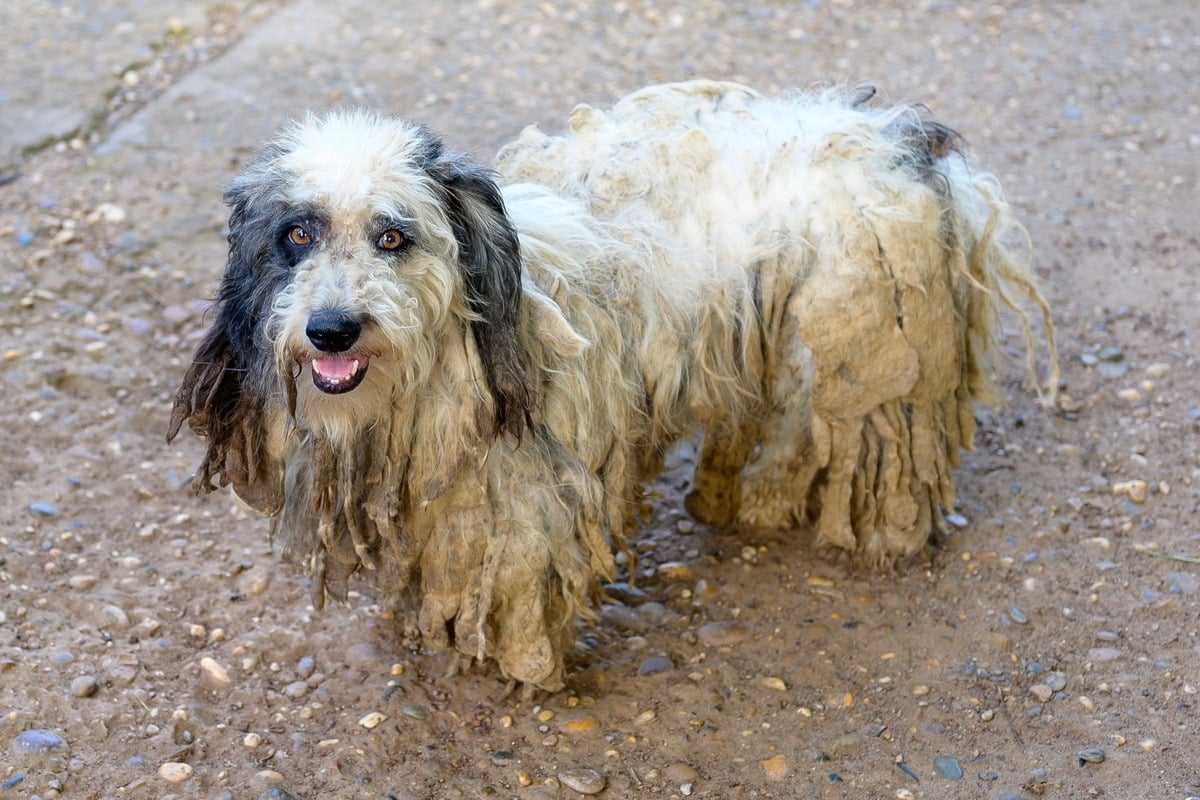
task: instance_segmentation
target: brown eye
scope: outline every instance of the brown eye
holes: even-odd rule
[[[303,227],[298,225],[293,227],[288,231],[287,238],[293,244],[299,246],[307,246],[311,244],[311,234]]]
[[[393,229],[389,229],[380,235],[377,241],[377,245],[382,249],[390,251],[394,251],[400,248],[405,242],[405,237],[400,231]]]

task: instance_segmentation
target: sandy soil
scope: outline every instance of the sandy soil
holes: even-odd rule
[[[604,103],[642,83],[702,74],[744,80],[768,90],[816,79],[878,82],[892,96],[925,100],[1003,180],[1035,238],[1039,271],[1054,305],[1065,381],[1059,410],[1044,412],[1023,380],[1019,332],[1013,330],[1003,405],[979,411],[981,433],[959,472],[958,531],[925,559],[888,575],[857,572],[810,549],[808,530],[781,537],[708,529],[685,518],[680,500],[692,454],[683,447],[658,485],[640,541],[636,589],[616,586],[596,625],[582,633],[566,691],[522,702],[486,666],[448,678],[444,658],[405,638],[364,587],[346,607],[313,613],[303,577],[271,556],[265,523],[239,511],[228,492],[196,499],[180,488],[202,452],[194,438],[167,449],[162,440],[172,393],[204,321],[202,310],[222,264],[220,185],[270,122],[257,117],[233,148],[115,173],[103,153],[138,108],[151,108],[179,78],[272,16],[212,14],[212,30],[168,38],[145,82],[127,87],[91,133],[28,157],[0,186],[0,629],[0,798],[541,798],[578,796],[572,785],[610,797],[1183,798],[1200,794],[1200,604],[1200,490],[1200,377],[1195,333],[1200,305],[1195,218],[1200,141],[1200,11],[1187,2],[1026,5],[876,4],[836,1],[661,10],[634,2],[603,8],[494,2],[455,11],[460,36],[508,30],[492,51],[436,44],[443,9],[411,22],[408,34],[444,94],[419,86],[411,109],[400,87],[368,87],[359,98],[423,119],[484,157],[531,120],[554,128],[578,99]],[[480,85],[450,79],[449,62]],[[339,99],[320,88],[315,105]],[[460,113],[482,94],[479,113]]]

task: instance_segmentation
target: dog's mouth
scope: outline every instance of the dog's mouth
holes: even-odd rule
[[[361,354],[330,354],[311,358],[313,384],[319,390],[327,394],[341,394],[353,390],[364,380],[369,364],[369,357]]]

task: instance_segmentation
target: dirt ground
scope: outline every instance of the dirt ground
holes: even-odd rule
[[[25,156],[0,176],[0,798],[563,798],[598,789],[603,797],[806,798],[1185,798],[1200,795],[1200,412],[1197,169],[1200,164],[1200,12],[1193,2],[903,3],[832,0],[667,6],[639,2],[542,4],[498,0],[344,19],[365,38],[285,86],[310,86],[308,97],[269,91],[279,50],[248,54],[238,45],[286,34],[305,3],[213,6],[202,30],[165,30],[150,59],[124,75],[92,127]],[[1044,412],[1023,377],[1019,330],[1008,330],[1004,404],[982,409],[976,451],[963,454],[955,532],[926,558],[888,575],[857,571],[810,549],[811,531],[772,537],[693,525],[681,511],[691,451],[681,448],[661,481],[639,542],[635,588],[616,586],[596,625],[583,631],[565,691],[523,702],[487,666],[446,678],[446,659],[405,638],[363,586],[347,606],[313,612],[303,576],[271,555],[266,524],[239,510],[228,492],[196,499],[181,487],[202,452],[194,437],[164,446],[169,406],[224,260],[219,190],[241,156],[288,114],[335,102],[367,102],[426,122],[485,159],[529,121],[556,129],[577,100],[604,104],[641,84],[704,74],[773,90],[820,80],[876,83],[895,99],[919,100],[965,136],[975,157],[999,175],[1035,239],[1038,271],[1053,305],[1064,378],[1059,409]],[[259,64],[262,113],[230,113],[212,121],[207,149],[191,148],[196,110],[171,92],[237,56]],[[356,61],[381,58],[404,61],[404,81],[370,83],[356,76]]]

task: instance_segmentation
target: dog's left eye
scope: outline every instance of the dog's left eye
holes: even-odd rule
[[[402,247],[406,240],[405,236],[399,231],[394,229],[389,229],[381,234],[377,240],[377,245],[382,249],[390,251],[395,251]]]
[[[312,240],[311,235],[307,229],[299,225],[291,227],[288,232],[287,237],[292,244],[303,247],[311,244]]]

